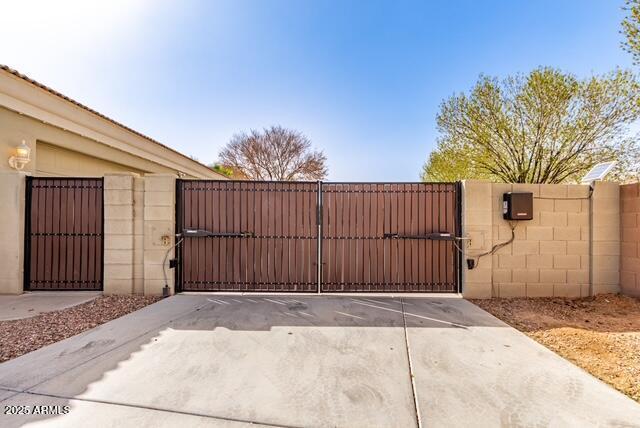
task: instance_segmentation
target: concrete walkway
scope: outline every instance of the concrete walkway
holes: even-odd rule
[[[0,321],[28,318],[42,313],[55,311],[78,305],[94,299],[102,294],[101,292],[83,291],[62,291],[54,292],[40,291],[38,292],[30,292],[19,295],[0,295]]]
[[[204,295],[178,295],[82,334],[0,365],[0,398],[3,410],[7,405],[47,405],[65,415],[0,415],[0,426],[11,427],[37,421],[36,426],[133,426],[137,427],[208,426],[347,426],[351,427],[532,426],[640,426],[639,405],[468,302],[458,298],[401,298],[329,296],[228,296]]]

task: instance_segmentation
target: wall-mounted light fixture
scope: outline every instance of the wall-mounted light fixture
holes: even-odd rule
[[[22,170],[26,164],[30,162],[30,155],[31,149],[29,148],[24,140],[22,140],[22,143],[15,148],[16,155],[9,157],[9,165],[13,168],[17,170]]]

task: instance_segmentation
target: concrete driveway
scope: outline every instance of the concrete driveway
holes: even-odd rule
[[[640,426],[640,406],[465,300],[456,297],[414,298],[327,296],[228,296],[204,295],[177,295],[92,330],[0,365],[0,398],[3,410],[19,408],[5,406],[49,406],[48,411],[68,412],[62,415],[0,415],[0,426],[13,427],[33,422],[35,426],[241,426],[245,425],[286,426],[412,427],[467,426]]]
[[[36,292],[29,292],[18,295],[0,295],[0,321],[12,320],[32,317],[43,313],[61,310],[93,300],[103,294],[101,292],[85,291],[38,291]]]

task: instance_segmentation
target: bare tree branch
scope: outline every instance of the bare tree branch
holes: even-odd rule
[[[298,181],[303,180],[322,180],[327,176],[326,157],[321,151],[312,151],[310,140],[301,133],[278,126],[274,126],[262,131],[252,130],[249,134],[243,133],[235,135],[219,155],[219,164],[234,171],[242,178],[253,180]]]

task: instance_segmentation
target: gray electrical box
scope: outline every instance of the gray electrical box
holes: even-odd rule
[[[508,192],[503,194],[503,218],[507,220],[533,220],[533,192]]]

